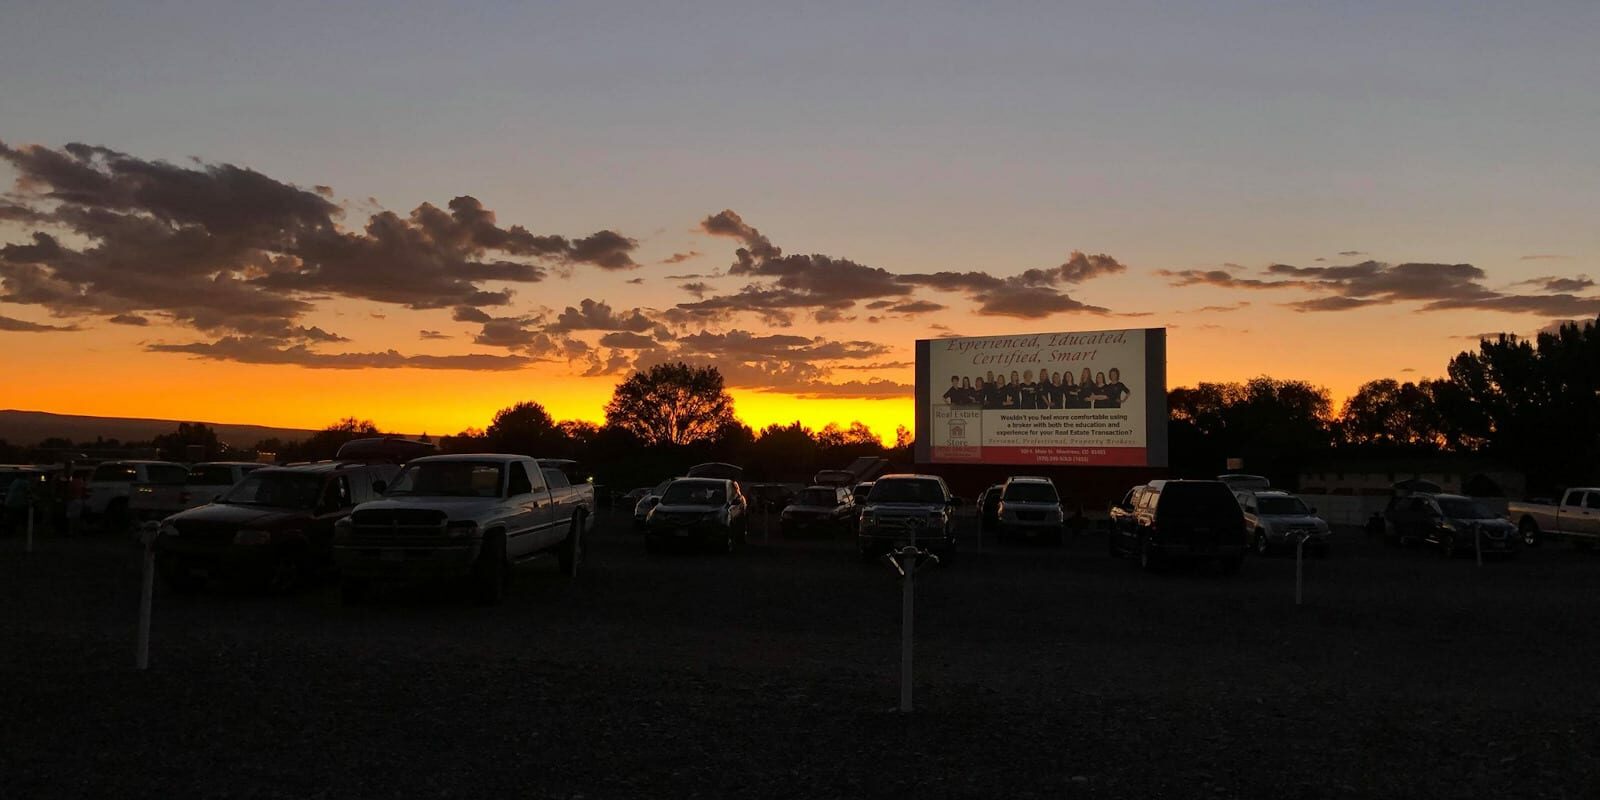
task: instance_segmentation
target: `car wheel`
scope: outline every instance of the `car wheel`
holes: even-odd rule
[[[559,567],[562,573],[570,578],[578,577],[584,554],[583,542],[584,516],[580,513],[573,516],[568,535],[558,552]]]
[[[1539,547],[1541,538],[1539,529],[1537,524],[1532,518],[1524,519],[1519,526],[1519,530],[1524,546],[1529,547]]]
[[[1264,557],[1270,555],[1271,549],[1268,539],[1263,529],[1257,528],[1254,533],[1255,543],[1255,552],[1259,555]]]
[[[473,571],[473,591],[475,601],[481,605],[492,605],[500,603],[505,596],[508,573],[506,561],[506,541],[503,533],[497,533],[486,537],[482,544],[479,557]]]
[[[286,549],[276,554],[266,576],[263,588],[268,594],[279,595],[289,594],[301,585],[304,578],[304,560],[301,554],[296,551]]]
[[[730,555],[734,553],[736,548],[737,539],[732,529],[725,531],[718,553],[724,555]]]
[[[1155,571],[1159,565],[1159,558],[1155,552],[1153,543],[1146,537],[1142,537],[1140,541],[1139,550],[1139,566],[1146,571]]]
[[[344,605],[355,605],[363,601],[369,593],[370,585],[365,579],[347,578],[342,579],[340,583],[341,600]]]

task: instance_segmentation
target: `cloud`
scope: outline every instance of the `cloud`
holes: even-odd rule
[[[606,229],[578,238],[535,234],[518,225],[500,226],[493,213],[472,196],[456,196],[444,209],[424,202],[405,216],[378,208],[358,229],[343,226],[344,211],[324,185],[308,190],[232,164],[177,164],[143,159],[102,147],[72,144],[59,148],[0,144],[0,158],[17,172],[17,188],[0,207],[0,219],[33,227],[25,241],[0,244],[0,300],[43,307],[56,314],[123,317],[153,313],[202,331],[293,341],[299,320],[328,298],[365,299],[419,309],[504,306],[512,300],[512,285],[536,283],[584,264],[609,271],[633,268],[634,239]]]
[[[108,317],[108,321],[114,324],[132,326],[149,326],[149,321],[146,317],[136,314],[128,314],[124,313]]]
[[[744,245],[739,249],[740,263],[747,263],[753,259],[766,259],[778,257],[782,252],[754,227],[745,223],[739,215],[730,208],[702,219],[701,227],[705,232],[714,236],[730,237],[738,240]]]
[[[1528,279],[1512,285],[1517,286],[1538,286],[1547,292],[1556,293],[1568,293],[1586,290],[1592,288],[1597,284],[1586,276],[1581,275],[1574,277],[1547,276]]]
[[[423,340],[446,340],[454,338],[437,330],[424,330],[419,330],[419,338]]]
[[[662,264],[678,264],[698,257],[702,255],[699,251],[692,250],[685,252],[675,253],[659,262]]]
[[[65,326],[56,326],[28,321],[0,315],[0,332],[40,333],[47,332],[68,332],[81,330],[77,325]]]
[[[1572,258],[1571,256],[1559,254],[1532,254],[1520,256],[1520,260],[1566,260]]]
[[[637,307],[618,315],[606,302],[585,298],[578,307],[567,306],[549,328],[550,332],[565,332],[585,330],[644,332],[656,328],[660,325]]]
[[[1405,263],[1393,265],[1371,260],[1349,265],[1301,267],[1276,263],[1263,270],[1263,277],[1247,278],[1220,271],[1185,270],[1157,272],[1175,286],[1209,285],[1223,288],[1251,290],[1295,289],[1312,293],[1314,297],[1285,303],[1288,308],[1305,312],[1341,311],[1372,306],[1415,302],[1420,311],[1479,310],[1559,316],[1593,316],[1600,313],[1600,297],[1574,294],[1595,285],[1586,278],[1541,278],[1527,283],[1538,283],[1544,293],[1516,293],[1496,291],[1485,285],[1487,276],[1483,269],[1467,263]]]
[[[711,289],[710,285],[701,281],[694,281],[680,284],[679,288],[688,293],[693,295],[697,298],[703,298]]]
[[[405,355],[393,350],[374,352],[319,353],[304,345],[280,346],[276,340],[229,336],[210,342],[198,342],[182,344],[149,344],[145,349],[152,352],[188,354],[201,359],[256,364],[291,365],[315,369],[396,369],[400,368],[446,370],[500,371],[520,369],[533,361],[528,357],[516,355],[469,354],[436,356],[430,355]]]
[[[1217,313],[1236,311],[1251,305],[1249,301],[1241,301],[1231,304],[1205,306],[1195,309],[1195,313],[1206,313],[1210,312]]]
[[[632,285],[641,285],[645,283],[645,279],[641,277],[637,277],[626,280],[625,283]]]
[[[646,349],[658,346],[657,340],[649,336],[628,331],[615,331],[601,336],[599,342],[602,346],[620,349]]]
[[[1353,250],[1345,250],[1338,253],[1339,256],[1346,257],[1353,257],[1366,255],[1365,251]]]

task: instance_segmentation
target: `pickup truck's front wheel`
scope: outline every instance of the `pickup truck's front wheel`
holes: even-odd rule
[[[1526,547],[1538,547],[1541,542],[1540,532],[1537,524],[1532,518],[1526,518],[1519,524],[1519,529],[1523,542]]]
[[[580,513],[573,516],[567,537],[558,551],[559,566],[562,573],[570,578],[577,578],[584,555],[582,537],[585,523],[584,516]]]
[[[473,588],[474,598],[480,605],[492,605],[500,603],[504,598],[507,580],[506,541],[503,533],[495,533],[487,536],[483,540],[478,559],[473,569]]]

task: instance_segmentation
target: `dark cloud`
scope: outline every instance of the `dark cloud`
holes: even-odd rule
[[[680,285],[679,288],[697,298],[703,298],[711,289],[710,285],[701,281],[692,281]]]
[[[1344,251],[1341,251],[1337,254],[1342,257],[1353,257],[1366,255],[1365,251],[1353,250],[1348,250]]]
[[[632,285],[641,285],[645,283],[645,279],[641,277],[637,277],[626,280],[625,283]]]
[[[855,370],[866,371],[892,369],[907,369],[915,366],[915,362],[907,361],[892,361],[888,362],[878,362],[863,364],[840,364],[832,366],[831,369],[838,370]]]
[[[678,264],[698,257],[702,255],[699,251],[692,250],[685,252],[675,253],[659,262],[663,264]]]
[[[373,300],[415,308],[490,307],[509,304],[513,292],[501,284],[531,284],[547,279],[553,267],[565,274],[578,264],[610,270],[634,268],[635,240],[607,229],[579,238],[534,234],[520,226],[500,227],[493,213],[471,196],[455,197],[443,209],[424,202],[406,216],[379,209],[357,230],[341,226],[343,211],[323,185],[308,190],[232,164],[178,164],[146,160],[105,148],[71,143],[61,148],[0,145],[0,157],[17,172],[17,188],[0,207],[0,219],[35,227],[26,242],[0,244],[0,300],[44,307],[56,314],[119,317],[152,313],[204,331],[294,341],[299,320],[318,302],[337,297]]]
[[[1571,256],[1559,254],[1532,254],[1520,256],[1520,260],[1566,260],[1571,258]]]
[[[459,322],[468,322],[479,323],[488,322],[492,317],[487,313],[477,308],[469,306],[456,306],[452,311],[452,319]]]
[[[56,326],[28,321],[0,315],[0,332],[40,333],[49,332],[67,332],[80,330],[79,326]]]
[[[1573,293],[1595,285],[1586,278],[1538,278],[1518,285],[1537,284],[1545,293],[1507,293],[1486,287],[1487,274],[1481,268],[1465,263],[1405,263],[1393,265],[1371,260],[1349,265],[1302,267],[1276,263],[1263,270],[1267,279],[1237,277],[1227,272],[1194,270],[1158,271],[1174,286],[1207,285],[1233,289],[1295,289],[1311,292],[1313,298],[1285,303],[1287,307],[1304,312],[1335,311],[1407,302],[1418,303],[1421,311],[1480,310],[1560,316],[1592,316],[1600,313],[1600,297],[1582,296]]]
[[[419,338],[423,340],[446,340],[454,338],[437,330],[424,330],[419,330]]]
[[[108,318],[108,321],[114,324],[133,326],[148,326],[149,322],[148,318],[135,314],[118,314]]]
[[[775,246],[755,228],[745,223],[737,213],[730,209],[706,217],[700,225],[706,233],[716,236],[730,237],[739,240],[743,246],[738,250],[739,260],[730,272],[737,274],[739,265],[747,265],[753,260],[762,260],[779,257],[781,250]]]
[[[659,323],[649,317],[640,309],[635,308],[618,315],[606,302],[584,298],[578,307],[568,306],[548,329],[552,332],[567,332],[585,330],[645,332],[658,327]]]
[[[1198,313],[1213,312],[1219,313],[1235,311],[1249,306],[1251,304],[1247,301],[1241,301],[1236,303],[1224,305],[1216,305],[1204,306],[1194,310]]]
[[[621,349],[645,349],[656,347],[659,343],[653,338],[643,334],[626,331],[616,331],[603,335],[599,340],[599,344],[606,347]]]
[[[519,369],[531,363],[533,359],[518,355],[467,354],[438,356],[426,355],[405,355],[393,350],[379,352],[319,353],[304,345],[280,346],[276,340],[229,336],[214,341],[179,344],[149,344],[145,349],[152,352],[181,353],[203,359],[255,364],[273,364],[292,365],[316,369],[396,369],[400,368],[446,370],[498,371]]]

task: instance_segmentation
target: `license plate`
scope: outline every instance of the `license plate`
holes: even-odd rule
[[[690,533],[688,529],[679,528],[674,531],[674,537],[688,537]]]
[[[405,560],[405,552],[398,550],[383,550],[380,555],[381,561],[396,562]]]

